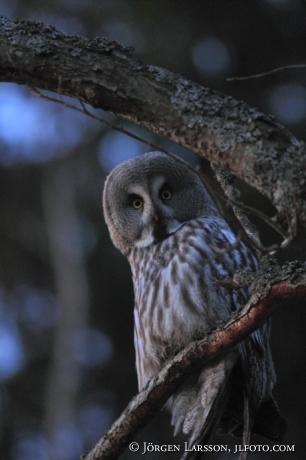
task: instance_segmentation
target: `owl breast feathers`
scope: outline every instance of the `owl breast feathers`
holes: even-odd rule
[[[231,278],[237,270],[249,270],[256,271],[257,263],[251,252],[241,243],[233,245],[236,240],[231,230],[218,211],[197,174],[186,164],[159,152],[152,152],[121,164],[111,172],[106,181],[103,198],[104,213],[114,245],[128,258],[132,270],[135,298],[134,316],[135,320],[134,338],[139,389],[143,388],[149,379],[157,374],[167,359],[172,356],[193,340],[201,338],[233,312],[245,304],[250,295],[249,289],[228,289],[213,284],[216,279]],[[257,433],[273,440],[281,440],[285,430],[285,423],[272,396],[275,374],[268,341],[270,326],[268,322],[245,340],[222,356],[204,365],[202,369],[190,376],[166,404],[171,411],[175,433],[182,431],[189,436],[189,446],[196,444],[207,444],[215,433],[242,436],[246,444],[251,433]],[[199,458],[200,453],[186,452],[184,458]]]

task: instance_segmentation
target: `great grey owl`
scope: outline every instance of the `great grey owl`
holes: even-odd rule
[[[199,339],[246,302],[250,295],[249,289],[229,289],[213,284],[216,279],[231,278],[237,270],[257,270],[257,260],[241,241],[235,248],[235,236],[218,211],[197,174],[186,164],[160,152],[152,152],[120,164],[109,175],[104,186],[103,203],[105,217],[113,243],[127,258],[132,270],[135,299],[134,317],[135,321],[134,338],[139,389],[143,388],[151,377],[157,374],[167,359],[172,356],[193,340]],[[241,436],[247,441],[250,433],[257,433],[273,440],[281,440],[285,430],[285,424],[271,393],[276,379],[268,341],[270,327],[268,322],[245,340],[222,356],[204,365],[200,371],[189,376],[167,403],[171,411],[175,433],[182,431],[189,436],[189,446],[209,443],[214,433]],[[185,452],[184,458],[199,458],[201,453]]]

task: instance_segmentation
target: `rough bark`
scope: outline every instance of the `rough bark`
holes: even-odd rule
[[[280,216],[286,217],[293,227],[297,216],[301,222],[306,223],[306,156],[304,143],[297,141],[286,129],[271,118],[244,103],[192,82],[184,77],[145,63],[134,56],[131,49],[123,47],[116,43],[97,38],[93,40],[64,34],[51,27],[36,22],[14,21],[0,17],[0,81],[13,82],[52,91],[78,99],[95,107],[110,111],[174,141],[226,169],[256,188],[270,199],[275,206]]]
[[[288,264],[281,269],[277,265],[269,264],[269,271],[267,275],[267,265],[270,261],[266,259],[258,276],[248,273],[239,275],[235,281],[238,285],[249,284],[251,276],[253,280],[254,293],[247,304],[235,316],[230,318],[226,323],[202,340],[191,343],[173,359],[169,361],[156,377],[149,381],[147,385],[130,403],[120,417],[85,458],[87,460],[109,460],[116,459],[128,445],[136,434],[177,389],[184,378],[204,363],[221,354],[245,338],[262,324],[270,315],[275,307],[283,300],[297,296],[306,296],[306,266],[298,263]]]

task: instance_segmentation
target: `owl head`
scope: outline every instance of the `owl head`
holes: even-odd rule
[[[143,248],[160,242],[174,233],[185,223],[205,214],[211,214],[215,207],[198,175],[186,164],[161,152],[151,152],[125,162],[116,167],[109,175],[106,180],[103,195],[103,201],[104,215],[114,244],[125,256],[134,247]]]

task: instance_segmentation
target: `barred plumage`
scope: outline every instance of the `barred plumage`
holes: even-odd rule
[[[114,243],[128,259],[132,270],[135,298],[135,328],[134,335],[139,389],[143,388],[148,380],[160,370],[166,360],[193,340],[203,337],[206,332],[228,317],[232,311],[243,305],[251,294],[248,289],[231,290],[212,283],[215,279],[232,277],[237,270],[256,270],[258,264],[251,252],[241,243],[231,250],[235,237],[227,224],[218,212],[196,173],[183,164],[159,152],[154,152],[124,163],[116,168],[109,176],[106,182],[103,201],[105,217]],[[205,365],[201,371],[190,376],[167,403],[172,413],[172,423],[177,434],[180,430],[189,435],[189,444],[210,442],[213,433],[231,433],[247,440],[251,432],[261,434],[271,439],[282,439],[286,425],[280,414],[271,392],[276,379],[268,341],[270,327],[268,323],[224,356]],[[187,452],[184,458],[197,458],[197,454]]]
[[[232,276],[234,272],[245,267],[239,262],[241,249],[228,252],[221,258],[206,241],[210,241],[210,235],[220,232],[224,239],[219,238],[218,248],[223,249],[233,243],[234,239],[224,221],[214,218],[210,218],[209,224],[204,217],[200,217],[183,225],[177,232],[161,242],[152,246],[149,253],[146,248],[134,248],[128,258],[132,269],[135,297],[135,333],[139,387],[142,388],[150,377],[156,373],[148,365],[148,361],[156,362],[159,370],[163,362],[164,348],[178,350],[194,339],[203,337],[206,332],[228,317],[232,308],[236,308],[243,304],[247,297],[245,289],[240,294],[241,300],[233,303],[226,289],[211,284],[214,279]],[[249,267],[255,268],[254,260],[244,247],[245,257],[249,259]],[[148,367],[148,371],[143,373],[138,370]],[[172,254],[172,244],[178,248]],[[143,359],[147,365],[141,363]]]

